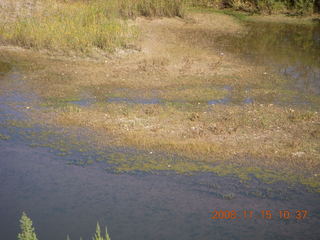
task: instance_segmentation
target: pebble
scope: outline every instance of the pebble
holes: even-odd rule
[[[300,157],[304,155],[306,153],[304,152],[296,152],[291,154],[294,156],[299,157]]]

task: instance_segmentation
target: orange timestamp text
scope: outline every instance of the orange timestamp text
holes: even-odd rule
[[[273,219],[283,219],[285,220],[290,219],[294,219],[301,220],[307,218],[308,214],[308,210],[277,210],[279,211],[265,210],[258,211],[250,210],[244,210],[240,211],[232,210],[214,210],[210,212],[210,218],[214,220],[221,219],[233,220],[234,219],[257,219],[257,218],[270,220]]]

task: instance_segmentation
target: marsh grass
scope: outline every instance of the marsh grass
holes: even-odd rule
[[[135,1],[131,0],[111,1],[97,0],[88,2],[86,1],[65,1],[45,0],[43,4],[42,8],[29,16],[18,17],[12,21],[0,23],[0,42],[7,44],[11,44],[27,48],[38,49],[45,49],[58,51],[66,53],[77,52],[88,54],[94,50],[99,51],[111,52],[118,48],[126,48],[134,40],[137,35],[137,29],[129,25],[123,18],[141,16],[183,16],[183,0],[177,0],[173,1],[165,0],[158,1],[152,0],[143,0]]]
[[[141,164],[149,169],[159,170],[170,164],[173,170],[180,171],[215,171],[210,164],[233,162],[243,167],[257,167],[267,169],[272,169],[277,172],[282,171],[303,176],[310,176],[318,171],[317,161],[319,154],[317,149],[319,137],[317,126],[319,119],[319,114],[311,111],[296,110],[269,105],[255,105],[244,107],[230,105],[227,109],[223,106],[216,106],[206,113],[207,106],[194,111],[190,109],[181,111],[173,106],[135,106],[123,104],[106,104],[99,106],[94,106],[77,113],[64,111],[57,112],[58,116],[57,123],[70,126],[89,127],[101,132],[105,131],[114,136],[118,144],[130,145],[147,150],[160,149],[169,153],[175,153],[185,157],[197,159],[195,163],[182,162],[173,164],[169,159],[164,165],[150,162],[134,161],[133,168],[138,169]],[[209,164],[207,167],[196,164],[202,162]]]
[[[131,17],[129,18],[140,16],[152,17],[156,16],[165,17],[176,17],[174,16],[183,17],[185,14],[185,1],[183,0],[134,0],[122,0],[116,1],[117,3],[116,5],[118,14],[123,17]]]
[[[98,2],[91,4],[80,2],[70,4],[51,2],[47,2],[47,5],[43,11],[30,17],[20,18],[13,22],[6,23],[1,25],[0,30],[3,42],[12,44],[28,48],[56,50],[67,52],[68,51],[78,51],[87,53],[94,48],[107,51],[111,51],[118,47],[124,47],[127,42],[134,34],[125,23],[111,17],[105,11]]]

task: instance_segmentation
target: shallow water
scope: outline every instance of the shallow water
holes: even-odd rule
[[[246,32],[238,34],[219,36],[214,42],[216,48],[223,52],[230,53],[252,64],[266,67],[265,77],[270,73],[281,74],[287,81],[284,86],[274,86],[274,90],[279,91],[281,96],[273,96],[272,94],[265,99],[265,97],[257,96],[250,96],[250,90],[248,96],[241,99],[236,99],[242,94],[236,91],[234,91],[224,98],[219,99],[213,98],[207,102],[209,105],[222,104],[249,104],[254,102],[290,105],[320,107],[315,105],[319,105],[320,85],[320,24],[311,24],[307,25],[297,24],[289,24],[269,22],[248,22],[246,25]],[[121,102],[137,104],[161,104],[164,100],[156,96],[153,98],[146,99],[137,97],[129,98],[124,97],[107,99],[110,102]],[[316,96],[317,100],[311,100],[309,99]],[[226,90],[231,91],[231,89]]]
[[[22,211],[26,211],[33,220],[40,239],[52,240],[57,239],[64,239],[68,233],[72,239],[77,239],[81,236],[87,239],[92,235],[97,219],[103,226],[107,225],[112,239],[248,239],[317,239],[320,233],[318,226],[320,220],[319,195],[306,192],[303,188],[292,189],[285,185],[267,186],[257,181],[247,185],[240,184],[236,178],[218,177],[212,174],[198,174],[194,176],[181,176],[173,174],[118,174],[106,172],[101,166],[94,164],[90,166],[82,167],[67,164],[63,157],[58,157],[44,148],[31,148],[22,141],[13,138],[6,141],[0,141],[0,162],[1,166],[0,175],[1,188],[0,192],[1,236],[8,240],[15,239],[18,230],[18,220]],[[309,211],[309,216],[302,220],[295,220],[292,216],[290,220],[279,219],[278,210],[286,210],[295,211],[300,209],[305,209]],[[210,219],[210,211],[215,210],[236,210],[241,218],[232,220]],[[273,214],[273,220],[261,219],[260,210],[271,210]],[[243,219],[243,210],[254,210],[254,217],[250,219]]]
[[[124,98],[117,97],[113,98],[109,98],[108,97],[107,102],[116,102],[125,103],[142,104],[160,104],[161,102],[161,100],[156,98],[145,99],[143,98],[132,98],[134,99]]]
[[[288,77],[290,79],[288,89],[296,89],[304,93],[320,95],[320,24],[306,25],[298,25],[294,24],[250,22],[246,24],[247,30],[245,34],[223,36],[218,39],[217,42],[223,51],[230,52],[252,63],[269,67],[270,71],[276,72]]]
[[[139,239],[171,240],[182,239],[298,239],[319,239],[320,233],[320,195],[307,191],[303,186],[290,186],[283,183],[265,184],[256,179],[243,184],[235,177],[220,177],[213,174],[199,173],[192,176],[177,175],[169,171],[156,174],[137,172],[119,174],[112,171],[108,163],[109,153],[135,151],[131,149],[104,149],[105,160],[100,161],[89,143],[84,143],[78,148],[67,149],[68,155],[59,155],[59,149],[54,149],[53,144],[41,147],[42,137],[34,143],[28,136],[33,132],[39,133],[44,130],[38,126],[27,127],[23,124],[13,124],[9,126],[6,122],[15,120],[27,121],[27,116],[23,113],[33,106],[37,96],[25,93],[19,74],[14,72],[8,73],[11,68],[0,68],[2,74],[0,78],[0,133],[9,138],[0,138],[0,221],[0,239],[15,240],[19,230],[19,219],[22,211],[26,211],[33,221],[40,239],[52,240],[65,239],[67,234],[73,239],[77,239],[81,236],[88,240],[92,235],[97,221],[103,226],[107,225],[112,240]],[[298,50],[297,56],[303,56],[303,59],[287,56],[291,52],[292,44],[303,42],[310,38],[302,33],[298,41],[288,40],[289,50],[273,60],[273,56],[285,46],[268,40],[263,44],[254,43],[261,32],[262,36],[271,35],[268,24],[255,32],[248,33],[247,38],[252,37],[250,47],[255,50],[247,53],[246,43],[239,41],[237,49],[223,46],[231,51],[238,49],[240,55],[250,60],[263,63],[269,62],[272,69],[281,71],[285,69],[292,79],[292,87],[317,94],[319,81],[318,77],[319,72],[318,55],[312,51],[319,51],[317,34],[309,36],[315,36],[315,44],[305,50]],[[289,210],[293,213],[297,210],[308,210],[309,214],[306,219],[296,220],[294,216],[287,220],[279,218],[279,210]],[[210,219],[212,210],[237,210],[237,219]],[[308,65],[316,74],[300,74],[300,66]],[[261,210],[271,210],[273,215],[272,219],[262,219]],[[154,98],[146,101],[137,99],[136,104],[157,104],[158,100],[154,103]],[[244,219],[243,210],[254,212],[252,219]],[[72,103],[85,107],[92,101],[79,100]],[[223,104],[233,100],[212,100],[209,104]],[[283,40],[290,36],[282,29],[279,34]],[[46,139],[50,141],[59,135],[49,135]],[[244,103],[252,103],[252,98],[246,98]],[[268,50],[271,46],[275,47],[274,53]],[[60,149],[65,142],[60,139]],[[115,101],[130,101],[124,98]],[[84,145],[87,152],[82,151]],[[90,165],[88,159],[93,160]]]
[[[26,211],[33,221],[39,238],[48,240],[65,239],[68,233],[72,240],[81,236],[88,240],[92,235],[97,221],[103,226],[107,225],[112,239],[186,239],[288,239],[317,239],[320,233],[318,226],[320,218],[319,194],[308,192],[303,186],[291,186],[281,183],[269,185],[255,179],[245,184],[233,177],[220,177],[214,174],[200,173],[191,176],[179,175],[169,171],[155,174],[141,172],[123,173],[114,173],[107,162],[113,152],[137,154],[134,149],[103,149],[104,160],[98,160],[100,154],[95,154],[95,150],[85,138],[78,137],[83,143],[74,143],[66,137],[55,133],[53,129],[47,129],[40,126],[29,125],[25,113],[29,107],[36,107],[33,103],[36,97],[25,93],[18,74],[14,73],[6,76],[11,81],[1,85],[6,92],[1,94],[0,111],[0,133],[9,138],[0,138],[0,216],[0,235],[7,240],[15,240],[19,230],[19,219],[22,211]],[[237,219],[211,219],[213,210],[237,211]],[[301,220],[296,220],[294,215],[296,210],[308,210],[308,218]],[[279,218],[279,210],[289,210],[293,214],[289,220]],[[261,210],[271,210],[273,219],[262,219]],[[252,211],[253,217],[244,219],[244,211]]]

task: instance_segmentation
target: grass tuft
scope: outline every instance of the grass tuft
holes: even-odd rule
[[[183,0],[177,0],[172,1],[166,0],[154,1],[156,0],[140,0],[136,1],[132,0],[110,1],[103,0],[85,1],[69,1],[59,2],[55,0],[45,0],[43,4],[42,8],[34,13],[30,16],[19,16],[15,20],[7,22],[0,22],[0,42],[7,44],[11,44],[27,48],[38,49],[45,49],[59,51],[66,53],[73,52],[89,53],[93,50],[101,50],[111,52],[118,48],[126,48],[137,35],[137,31],[134,27],[130,27],[124,18],[130,18],[138,16],[166,16],[171,17],[176,16],[183,17]]]

